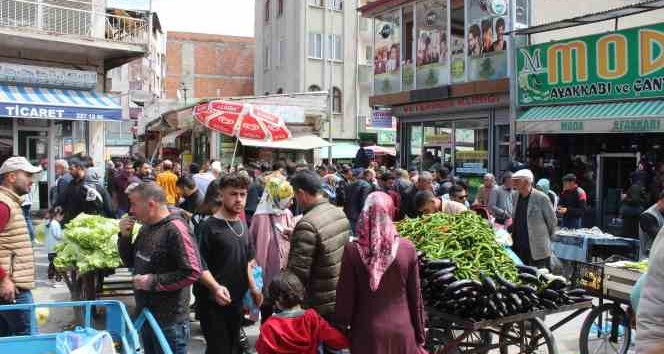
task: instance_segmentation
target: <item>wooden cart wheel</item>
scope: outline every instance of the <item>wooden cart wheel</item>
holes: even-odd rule
[[[630,319],[628,314],[618,303],[606,303],[593,309],[586,318],[581,328],[580,345],[580,350],[581,354],[626,354],[629,348],[631,337]]]
[[[522,322],[508,323],[503,325],[500,332],[499,342],[500,354],[513,354],[517,353],[522,354],[558,354],[558,352],[554,337],[548,327],[538,318],[526,320]]]
[[[481,330],[472,332],[458,345],[450,348],[446,351],[443,350],[446,345],[462,335],[465,331],[461,330],[443,329],[431,328],[428,332],[425,347],[432,354],[461,354],[469,352],[480,354],[486,354],[490,350],[478,351],[481,348],[489,346],[492,342],[492,337],[490,332]]]

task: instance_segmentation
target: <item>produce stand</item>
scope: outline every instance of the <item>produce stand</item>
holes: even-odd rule
[[[499,349],[501,354],[514,353],[514,348],[519,349],[518,353],[542,353],[544,349],[549,354],[558,353],[552,332],[574,319],[592,307],[592,302],[588,301],[569,305],[563,305],[556,309],[550,309],[527,312],[492,320],[474,321],[438,311],[434,308],[427,307],[428,323],[427,322],[428,331],[426,347],[432,354],[463,353],[486,353],[494,349]],[[545,316],[569,311],[575,311],[551,327],[546,327],[540,319]],[[493,334],[498,335],[498,340],[494,343],[492,339]]]

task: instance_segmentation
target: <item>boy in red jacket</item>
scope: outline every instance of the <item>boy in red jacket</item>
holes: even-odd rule
[[[281,312],[270,317],[260,328],[260,335],[256,343],[256,349],[259,354],[316,354],[321,343],[336,349],[348,348],[349,344],[345,336],[326,321],[313,309],[302,310],[301,305],[304,295],[304,287],[295,274],[287,272],[282,272],[273,279],[269,286],[269,295]]]

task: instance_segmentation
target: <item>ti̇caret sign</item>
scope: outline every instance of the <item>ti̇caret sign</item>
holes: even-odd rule
[[[561,41],[539,44],[518,49],[516,58],[517,63],[518,101],[521,106],[643,98],[664,97],[664,23],[623,30],[605,34],[587,36]]]

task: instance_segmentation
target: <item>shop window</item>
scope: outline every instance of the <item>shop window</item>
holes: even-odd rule
[[[332,100],[333,112],[336,113],[341,113],[342,111],[342,93],[340,89],[336,87],[335,86],[332,90]]]
[[[453,131],[452,122],[426,122],[423,128],[423,143],[422,170],[437,170],[443,167],[451,168],[453,148]]]
[[[482,120],[472,120],[456,122],[454,133],[455,146],[454,169],[455,174],[461,176],[481,176],[489,171],[489,139],[488,120]]]
[[[307,91],[310,92],[320,92],[321,90],[321,88],[317,85],[313,85],[309,86],[309,87]]]
[[[405,153],[407,157],[406,160],[406,164],[407,168],[414,168],[421,169],[422,167],[423,134],[422,123],[412,123],[406,125],[406,146]]]

